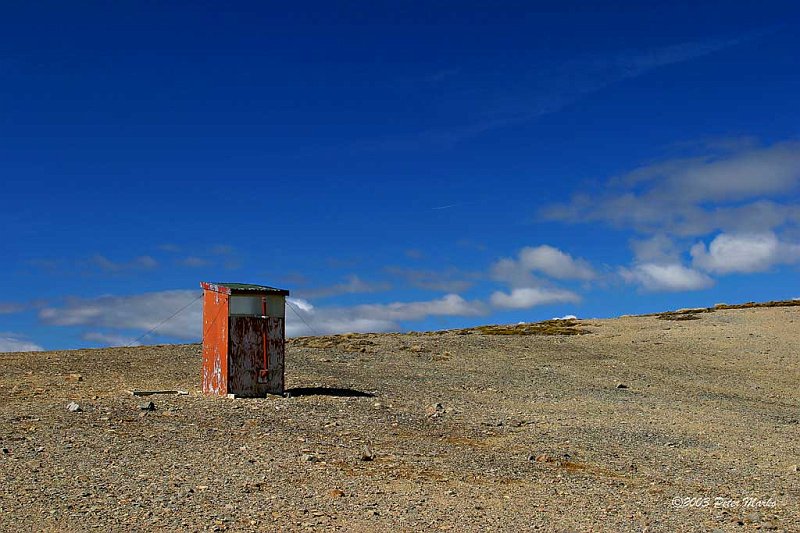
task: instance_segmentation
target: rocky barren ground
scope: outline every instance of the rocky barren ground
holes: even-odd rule
[[[5,531],[160,530],[300,530],[417,531],[421,530],[668,531],[800,531],[800,363],[800,306],[784,306],[578,321],[574,323],[414,334],[364,334],[294,339],[287,347],[287,383],[291,398],[235,399],[205,397],[199,391],[200,346],[196,345],[123,348],[0,355],[0,529]],[[183,389],[188,395],[131,396],[131,389]],[[79,404],[81,411],[67,411],[70,401]]]

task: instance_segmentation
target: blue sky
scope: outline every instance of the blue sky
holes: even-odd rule
[[[255,282],[291,289],[297,314],[288,312],[288,333],[419,330],[546,319],[557,316],[602,317],[679,307],[800,297],[800,55],[799,8],[792,2],[456,2],[233,3],[188,2],[38,3],[6,7],[0,26],[0,169],[2,181],[0,288],[0,351],[197,341],[200,334],[199,280]],[[138,338],[184,305],[189,307],[151,334]]]

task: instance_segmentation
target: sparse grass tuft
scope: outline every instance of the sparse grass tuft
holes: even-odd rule
[[[735,304],[731,305],[727,304],[718,304],[713,308],[719,310],[726,309],[745,309],[750,308],[773,307],[787,307],[800,306],[800,300],[786,300],[782,301],[754,302],[749,302],[741,304]]]
[[[581,324],[576,320],[549,320],[541,322],[512,325],[499,325],[479,326],[471,330],[487,335],[578,335],[591,333],[588,329],[577,327]]]
[[[658,319],[675,321],[698,320],[701,318],[694,313],[682,312],[665,312],[657,316]]]

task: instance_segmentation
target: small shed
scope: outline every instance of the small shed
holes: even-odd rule
[[[269,394],[284,394],[285,328],[285,299],[289,294],[288,290],[259,285],[236,283],[218,283],[200,282],[203,290],[203,313],[202,388],[204,393],[219,395],[233,394],[244,397],[263,397]]]

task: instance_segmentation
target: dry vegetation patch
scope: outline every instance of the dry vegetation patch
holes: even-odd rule
[[[481,326],[474,328],[470,328],[469,331],[474,331],[486,335],[582,335],[592,333],[588,329],[582,328],[579,321],[572,319],[564,320],[556,319],[532,323],[528,323],[512,325],[495,325]]]

